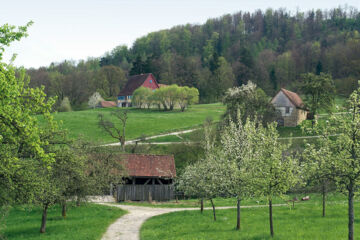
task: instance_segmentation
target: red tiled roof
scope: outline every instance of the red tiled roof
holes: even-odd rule
[[[117,105],[115,102],[111,101],[101,101],[100,103],[101,107],[106,108],[112,107],[116,107]]]
[[[118,95],[119,96],[127,96],[132,95],[135,90],[141,86],[148,77],[148,76],[153,74],[149,73],[146,73],[148,74],[143,74],[131,76],[129,77],[128,81],[125,86],[120,92]]]
[[[146,177],[168,177],[172,178],[176,177],[176,173],[174,157],[171,155],[154,155],[132,154],[126,154],[123,159],[129,176]]]
[[[304,104],[302,100],[297,93],[293,92],[290,91],[283,88],[281,88],[281,90],[288,98],[297,108],[304,108]]]

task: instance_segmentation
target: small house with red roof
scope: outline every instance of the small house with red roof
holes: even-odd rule
[[[124,201],[129,200],[134,201],[147,201],[151,200],[162,201],[174,199],[174,194],[173,181],[176,176],[176,172],[175,163],[173,155],[158,155],[136,154],[125,154],[121,157],[124,167],[127,172],[127,176],[124,180],[124,184],[117,186],[117,201]]]
[[[120,92],[118,95],[117,104],[118,107],[129,107],[131,106],[131,102],[132,96],[135,90],[141,87],[145,87],[149,88],[153,90],[159,88],[159,85],[152,73],[146,73],[148,74],[143,74],[131,76],[129,77],[128,81],[124,87]]]
[[[293,127],[299,125],[302,121],[306,119],[308,112],[302,100],[298,94],[294,92],[282,88],[275,96],[271,101],[278,113],[277,122],[279,126],[284,126]]]

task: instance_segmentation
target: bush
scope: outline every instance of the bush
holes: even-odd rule
[[[58,109],[59,112],[68,112],[72,111],[71,105],[68,97],[64,97],[64,98],[61,103]]]

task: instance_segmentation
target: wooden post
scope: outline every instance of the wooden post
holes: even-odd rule
[[[152,203],[152,197],[151,190],[149,190],[149,200],[148,198],[149,203]]]

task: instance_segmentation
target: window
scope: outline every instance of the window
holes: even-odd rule
[[[119,95],[118,100],[125,100],[125,97],[124,96],[120,96]]]
[[[290,112],[290,107],[286,107],[285,112],[287,114],[291,113]]]
[[[150,80],[149,83],[152,83],[152,80]]]

